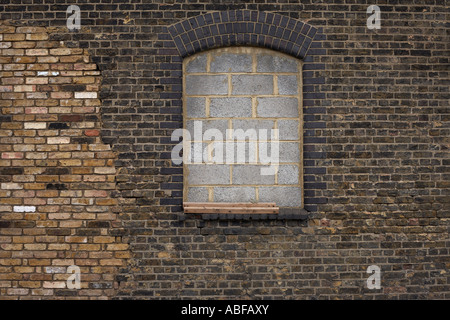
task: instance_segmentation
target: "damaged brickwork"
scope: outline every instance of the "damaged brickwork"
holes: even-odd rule
[[[0,27],[1,46],[0,59],[1,66],[0,183],[0,294],[1,298],[38,297],[63,297],[106,298],[116,289],[114,275],[128,256],[127,245],[121,242],[120,222],[117,217],[117,199],[111,198],[111,191],[115,189],[115,156],[109,145],[102,143],[99,136],[101,128],[98,93],[101,79],[96,65],[92,63],[86,50],[79,48],[67,48],[58,41],[50,41],[46,27],[13,26],[2,23]],[[81,289],[77,290],[67,288],[66,281],[72,273],[67,273],[67,267],[77,265],[81,272]]]

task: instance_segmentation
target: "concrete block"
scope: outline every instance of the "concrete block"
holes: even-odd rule
[[[275,175],[261,175],[261,168],[267,168],[267,166],[255,165],[232,165],[232,185],[273,185],[275,182]]]
[[[211,98],[210,105],[210,117],[252,117],[252,101],[250,97],[246,98]]]
[[[267,94],[265,95],[273,94],[273,76],[269,75],[232,75],[232,95],[248,95]]]
[[[228,82],[227,75],[188,75],[185,77],[186,81],[186,95],[226,95],[228,92]]]
[[[291,184],[299,184],[299,167],[295,165],[280,165],[278,169],[278,184],[282,185]]]
[[[192,142],[190,146],[190,153],[187,154],[187,163],[198,163],[198,164],[202,163],[206,163],[208,159],[208,153],[207,148],[208,144],[207,143],[197,142]]]
[[[256,201],[256,189],[253,187],[214,187],[214,202],[249,202]]]
[[[279,161],[282,162],[293,162],[298,163],[300,160],[300,154],[299,143],[289,142],[280,142],[279,145]]]
[[[212,129],[216,129],[220,134],[223,138],[216,137],[216,140],[221,140],[225,139],[226,135],[226,131],[228,128],[228,120],[186,120],[186,129],[190,132],[192,141],[202,141],[203,135],[207,130]],[[199,136],[201,132],[201,138]],[[210,131],[209,133],[214,133]]]
[[[186,72],[189,73],[197,73],[206,72],[207,58],[207,54],[200,54],[202,55],[198,55],[186,65]]]
[[[257,115],[260,117],[280,117],[299,118],[299,106],[298,99],[294,98],[278,97],[263,97],[257,99]]]
[[[299,121],[297,120],[278,120],[279,138],[281,140],[299,140]]]
[[[204,187],[189,187],[187,191],[187,201],[190,202],[208,202],[208,189]]]
[[[220,53],[212,57],[211,62],[210,68],[210,72],[252,72],[252,56],[247,54]]]
[[[222,155],[221,160],[222,158],[223,163],[232,164],[257,164],[257,141],[241,142],[232,142],[213,142],[213,155],[216,159]]]
[[[275,202],[278,206],[289,207],[297,207],[301,206],[301,201],[302,191],[300,187],[293,187],[275,186],[270,187],[259,187],[259,202]]]
[[[226,184],[230,184],[230,172],[229,165],[198,164],[187,164],[186,168],[188,172],[187,178],[187,182],[189,186],[196,185],[211,185]]]
[[[255,130],[257,131],[259,137],[259,129],[261,129],[270,130],[274,128],[274,121],[272,120],[256,120],[252,119],[244,120],[238,119],[236,120],[232,120],[232,127],[234,130],[241,129],[245,131],[249,130],[250,129]],[[270,132],[268,131],[266,136],[270,136]]]
[[[278,78],[278,93],[281,95],[297,95],[299,90],[299,84],[297,80],[297,76],[293,75],[279,75]]]
[[[186,99],[186,113],[188,118],[202,118],[206,117],[205,101],[206,99],[205,98],[189,97],[187,98]]]
[[[266,54],[257,55],[257,72],[290,72],[294,73],[298,72],[298,62],[293,58],[284,57],[276,55]]]

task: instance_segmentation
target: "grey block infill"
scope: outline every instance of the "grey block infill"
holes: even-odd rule
[[[252,99],[249,97],[228,97],[226,98],[211,98],[210,103],[210,117],[252,117]]]
[[[232,75],[232,94],[237,95],[259,95],[263,94],[268,95],[273,94],[273,75]]]
[[[297,78],[297,76],[293,75],[279,75],[278,78],[278,93],[281,95],[294,95],[298,94],[299,88]]]
[[[299,170],[298,166],[294,165],[280,165],[278,169],[278,184],[281,185],[288,185],[299,184]]]
[[[293,142],[285,142],[269,141],[267,142],[259,142],[258,146],[258,150],[259,158],[260,163],[267,164],[272,163],[270,164],[279,163],[281,164],[286,163],[300,163],[300,154],[299,143]],[[278,146],[278,155],[276,152],[276,146]]]
[[[187,164],[186,168],[188,171],[187,180],[188,186],[197,185],[206,185],[229,184],[230,182],[230,172],[229,165],[200,164]]]
[[[257,115],[261,117],[286,117],[299,118],[299,108],[298,99],[294,98],[280,97],[262,97],[257,99]]]
[[[195,73],[206,72],[207,68],[206,69],[207,63],[207,54],[201,54],[199,55],[198,55],[186,65],[186,72],[189,73]]]
[[[216,54],[218,55],[213,55],[211,61],[210,68],[210,72],[252,72],[252,56],[248,54],[221,53]]]
[[[186,95],[226,95],[228,92],[228,79],[227,75],[188,75],[185,77],[186,85]]]
[[[217,161],[217,159],[222,159],[223,163],[234,164],[256,164],[258,155],[257,148],[257,141],[237,142],[227,141],[229,142],[213,142],[213,155]]]
[[[208,159],[208,152],[207,148],[208,144],[207,143],[197,142],[191,142],[190,153],[187,154],[187,163],[191,163],[191,164],[195,163],[199,164],[202,163],[206,163]]]
[[[206,107],[205,102],[206,104],[206,99],[204,98],[193,97],[190,97],[186,98],[186,113],[188,118],[202,118],[206,117]]]
[[[279,160],[281,163],[284,162],[293,162],[298,163],[300,160],[300,154],[299,143],[295,142],[280,142],[279,145]]]
[[[301,206],[301,201],[302,191],[300,187],[293,187],[275,186],[270,187],[259,187],[259,202],[275,202],[278,206],[291,207],[297,207]]]
[[[294,73],[298,72],[298,63],[295,59],[286,57],[277,56],[277,55],[262,54],[257,56],[257,72],[290,72]]]
[[[299,140],[299,121],[297,120],[278,120],[279,138],[281,140]]]
[[[275,182],[275,175],[261,175],[261,168],[267,168],[267,166],[255,165],[232,165],[232,185],[273,185]]]
[[[186,128],[191,135],[191,141],[201,141],[204,137],[204,133],[208,130],[210,130],[208,133],[213,134],[211,133],[217,132],[216,140],[224,140],[226,136],[226,131],[228,128],[228,120],[186,120]],[[199,136],[201,132],[201,138]]]
[[[208,189],[205,187],[188,187],[187,194],[187,201],[190,202],[208,202],[209,196]]]
[[[256,130],[258,133],[259,136],[259,130],[261,129],[270,130],[274,128],[274,121],[272,120],[265,120],[241,119],[235,119],[237,120],[232,120],[232,127],[234,130],[241,129],[245,131],[249,129]],[[268,131],[266,136],[270,136],[270,131]]]
[[[214,195],[214,201],[219,202],[249,202],[256,201],[256,189],[253,187],[214,187],[213,191]]]

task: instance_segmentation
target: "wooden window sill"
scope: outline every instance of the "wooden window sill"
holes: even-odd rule
[[[222,203],[206,202],[185,202],[183,204],[184,214],[180,216],[180,220],[185,220],[188,214],[199,217],[203,220],[308,220],[309,212],[302,208],[297,208],[277,207],[275,203]]]
[[[200,203],[192,202],[187,202],[183,203],[184,213],[211,214],[279,214],[279,207],[277,207],[275,203],[226,203],[204,202]]]

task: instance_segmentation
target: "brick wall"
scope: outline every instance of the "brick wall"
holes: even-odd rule
[[[101,80],[97,66],[91,62],[87,50],[79,48],[66,48],[58,41],[50,41],[46,27],[16,27],[4,24],[0,28],[1,45],[0,62],[1,81],[0,170],[0,292],[1,298],[38,297],[65,297],[104,298],[111,295],[114,289],[114,269],[124,264],[129,255],[126,244],[121,243],[121,225],[117,215],[117,199],[111,198],[111,191],[115,189],[115,155],[109,145],[102,143],[100,137],[101,124],[99,115],[100,103],[98,93]],[[72,273],[67,273],[67,266],[78,265],[82,274],[81,290],[68,290],[66,281]]]
[[[14,26],[48,27],[45,31],[18,32],[2,25],[1,141],[0,298],[39,297],[109,297],[119,299],[202,297],[316,299],[344,298],[351,299],[435,299],[450,298],[449,278],[448,87],[449,39],[445,29],[449,13],[444,1],[381,1],[381,30],[369,30],[366,26],[366,1],[302,1],[298,3],[246,1],[173,2],[169,1],[124,3],[117,1],[80,3],[82,29],[73,33],[66,29],[67,6],[45,1],[14,0],[0,7],[0,18]],[[206,220],[181,212],[183,182],[182,167],[171,164],[171,133],[182,126],[182,58],[212,47],[246,44],[280,50],[303,59],[304,167],[305,208],[310,212],[308,220]],[[81,265],[83,290],[45,288],[68,278],[64,269],[45,269],[68,259]],[[199,29],[185,20],[200,16],[210,33],[222,23],[225,33],[210,39],[205,33],[182,39],[188,28]],[[381,289],[370,290],[366,287],[367,267],[372,264],[381,267]],[[300,21],[309,27],[299,32],[304,48],[289,40]],[[74,76],[61,74],[92,63],[99,67]],[[71,83],[57,83],[58,90],[45,89],[53,79],[71,78]],[[78,92],[98,92],[98,100],[74,95]],[[93,83],[74,84],[75,78],[95,78]],[[240,23],[250,18],[253,34]],[[280,29],[279,37],[270,35],[272,25]],[[56,76],[37,76],[41,72],[61,72]],[[51,155],[68,153],[71,157],[51,159]],[[89,150],[90,145],[97,145],[108,150]],[[81,104],[64,106],[66,100]],[[42,41],[49,41],[49,47],[40,47]],[[47,77],[49,83],[33,83]],[[36,39],[47,32],[48,40]]]

